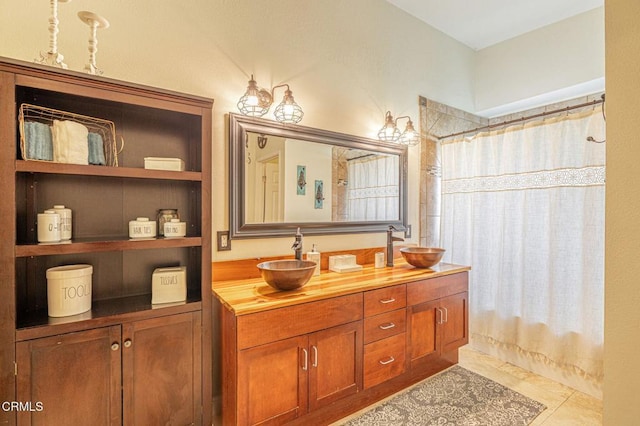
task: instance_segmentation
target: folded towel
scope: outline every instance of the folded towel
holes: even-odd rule
[[[52,131],[53,141],[53,161],[62,163],[81,164],[88,164],[88,130],[83,124],[68,120],[66,121],[54,120]]]
[[[106,165],[105,155],[104,150],[104,144],[103,139],[101,135],[97,133],[89,132],[88,135],[88,160],[89,164],[98,165]]]
[[[53,150],[51,129],[49,125],[42,123],[30,121],[24,121],[24,127],[25,149],[26,159],[35,160],[42,160],[53,161]]]

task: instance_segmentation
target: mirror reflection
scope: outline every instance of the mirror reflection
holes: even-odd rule
[[[376,221],[400,221],[400,197],[399,155],[351,148],[251,132],[246,132],[246,163],[244,180],[247,184],[245,188],[245,222],[251,224],[258,223]]]
[[[385,231],[389,224],[403,230],[406,220],[406,147],[397,144],[376,141],[365,138],[296,125],[284,125],[263,119],[229,114],[230,169],[230,229],[232,238],[249,238],[267,236],[288,235],[299,226],[308,234],[320,234]]]

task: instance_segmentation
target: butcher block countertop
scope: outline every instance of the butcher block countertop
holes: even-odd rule
[[[280,291],[272,288],[261,278],[253,278],[213,282],[212,289],[214,294],[221,302],[237,316],[314,301],[411,282],[468,271],[470,267],[460,265],[441,263],[429,269],[418,269],[398,259],[394,267],[376,268],[372,265],[365,265],[361,271],[344,273],[339,273],[325,270],[318,276],[313,276],[309,282],[300,289],[289,291]]]

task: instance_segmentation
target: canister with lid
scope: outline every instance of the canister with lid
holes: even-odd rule
[[[71,209],[67,208],[63,205],[54,205],[52,209],[53,210],[60,215],[60,228],[61,240],[70,240],[72,237],[72,213]]]
[[[139,217],[129,222],[129,237],[133,239],[146,238],[155,238],[156,234],[156,221],[151,221],[146,217]]]
[[[159,209],[157,214],[158,228],[158,235],[163,237],[164,233],[164,224],[171,221],[171,219],[179,219],[178,210],[176,209]]]
[[[61,241],[60,222],[60,215],[55,210],[49,209],[37,215],[37,238],[39,243],[46,243],[59,242]]]
[[[186,223],[180,221],[180,219],[174,218],[169,221],[164,223],[164,236],[168,238],[175,237],[182,237],[186,236]]]

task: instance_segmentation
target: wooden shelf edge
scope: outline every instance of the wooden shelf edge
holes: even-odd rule
[[[85,313],[68,317],[54,318],[48,317],[45,309],[39,311],[28,318],[21,321],[16,329],[16,341],[21,341],[95,328],[108,326],[130,321],[159,317],[187,312],[202,311],[202,300],[194,298],[189,298],[183,303],[160,305],[155,306],[151,305],[151,294],[105,301],[93,301],[91,310]]]
[[[154,179],[163,180],[192,181],[202,181],[202,172],[152,170],[143,168],[121,167],[113,167],[89,165],[79,165],[49,162],[45,161],[36,161],[16,160],[15,168],[17,172],[43,173],[96,176],[128,178]]]
[[[71,254],[90,252],[125,251],[130,250],[172,248],[193,247],[202,246],[202,237],[186,237],[184,238],[161,238],[150,240],[142,240],[138,241],[128,240],[120,240],[76,242],[65,244],[41,244],[15,245],[15,257],[22,257],[52,255]]]

